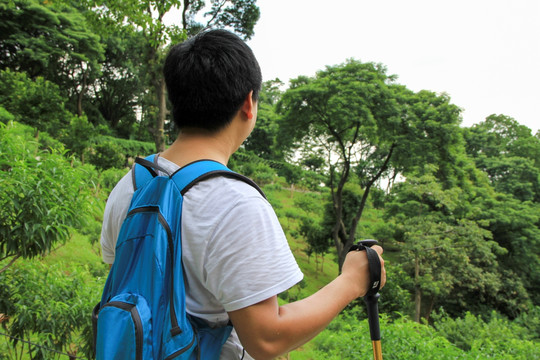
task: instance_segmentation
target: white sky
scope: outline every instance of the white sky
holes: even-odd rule
[[[255,35],[249,42],[262,68],[264,80],[279,78],[287,84],[289,79],[302,75],[312,76],[327,65],[338,65],[351,58],[366,62],[379,62],[388,67],[388,74],[396,74],[399,82],[415,92],[423,89],[450,94],[453,103],[463,109],[463,125],[468,126],[481,121],[491,114],[506,114],[537,132],[540,122],[540,0],[324,0],[257,0],[262,15],[255,28]]]

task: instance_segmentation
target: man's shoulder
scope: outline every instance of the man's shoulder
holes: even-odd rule
[[[193,187],[188,193],[192,192],[195,195],[200,195],[206,192],[205,196],[211,196],[222,199],[230,199],[235,198],[239,199],[252,198],[264,198],[260,192],[258,186],[247,178],[243,179],[244,177],[216,176],[200,182]]]

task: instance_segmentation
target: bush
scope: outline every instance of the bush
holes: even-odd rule
[[[506,320],[496,315],[487,323],[470,314],[465,318],[453,320],[443,316],[439,317],[436,328],[414,322],[403,316],[393,320],[381,313],[380,320],[382,352],[384,360],[406,360],[429,359],[443,360],[448,359],[536,359],[540,358],[540,349],[537,342],[528,339],[527,329],[516,324],[512,324]],[[328,359],[332,360],[359,359],[369,359],[373,357],[368,323],[362,308],[356,307],[341,314],[321,333],[301,350],[290,353],[290,359]],[[448,338],[452,339],[466,349],[460,348]]]
[[[94,149],[90,153],[88,159],[90,163],[94,165],[99,169],[103,170],[111,168],[124,168],[126,165],[126,160],[121,148],[118,144],[112,141],[107,141],[95,145]]]
[[[0,106],[0,122],[1,122],[5,124],[14,120],[14,116],[8,111],[4,108],[4,107]]]
[[[101,186],[105,189],[108,194],[120,180],[124,176],[126,175],[127,171],[124,169],[111,168],[101,172],[100,177],[100,182]]]
[[[540,358],[540,348],[532,340],[536,334],[529,329],[516,322],[512,322],[493,311],[489,317],[487,322],[481,318],[470,313],[468,313],[462,318],[453,319],[449,317],[441,310],[438,314],[434,315],[434,326],[440,334],[444,336],[451,342],[460,348],[469,352],[472,356],[476,355],[485,358],[500,358],[527,359]]]
[[[3,324],[7,332],[12,336],[37,343],[47,348],[80,356],[83,352],[89,359],[91,352],[91,310],[100,297],[101,290],[105,279],[91,277],[87,269],[60,263],[46,266],[36,261],[31,261],[18,264],[7,272],[0,274],[0,312],[9,315],[9,322]],[[32,347],[31,359],[51,359],[56,358],[56,354],[39,347]],[[22,353],[25,344],[13,340],[8,344],[14,352]]]
[[[63,130],[68,128],[73,115],[65,109],[65,100],[61,95],[59,87],[55,84],[40,77],[33,80],[28,77],[25,73],[14,72],[9,70],[0,71],[0,105],[2,106],[14,116],[16,121],[29,125],[36,128],[41,131],[45,131],[58,138]]]
[[[155,153],[155,145],[151,143],[133,140],[120,139],[109,136],[101,136],[95,139],[94,147],[90,152],[89,161],[98,168],[104,170],[112,168],[123,169],[127,167],[132,159],[138,156],[144,157]]]
[[[54,244],[66,241],[70,233],[70,228],[80,225],[87,206],[93,175],[90,168],[81,166],[74,158],[68,159],[64,157],[65,151],[62,147],[42,151],[33,134],[34,130],[21,124],[12,123],[7,126],[0,124],[0,181],[2,188],[0,195],[0,258],[13,257],[30,258],[47,253]]]
[[[380,321],[383,356],[384,360],[399,360],[436,359],[440,360],[451,359],[464,359],[465,354],[442,336],[436,334],[435,330],[427,326],[413,322],[404,317],[391,322],[383,314]],[[304,354],[299,354],[298,358],[339,360],[352,359],[369,359],[373,357],[369,327],[364,315],[354,310],[343,314],[337,318],[318,336],[313,341],[313,349]],[[296,355],[290,358],[297,359]]]

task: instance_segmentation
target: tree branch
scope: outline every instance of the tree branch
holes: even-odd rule
[[[223,7],[227,2],[227,0],[223,0],[219,5],[216,10],[211,19],[209,20],[204,28],[204,29],[208,29],[212,24],[212,22],[216,19],[218,15],[221,11]]]
[[[182,19],[183,29],[186,30],[187,28],[187,19],[186,14],[188,10],[190,4],[190,0],[184,0],[183,5],[182,15]]]
[[[359,207],[355,216],[352,221],[349,236],[347,241],[346,248],[352,246],[355,236],[357,226],[361,217],[366,204],[370,189],[373,185],[380,177],[387,168],[394,150],[396,144],[392,144],[391,147],[383,164],[375,176],[372,177],[366,186]]]
[[[16,254],[12,260],[5,266],[1,269],[0,270],[0,274],[7,270],[21,255],[19,253],[17,256]],[[6,258],[5,256],[4,259]]]

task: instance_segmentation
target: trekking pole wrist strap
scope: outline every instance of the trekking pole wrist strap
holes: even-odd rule
[[[366,295],[374,295],[378,292],[380,288],[381,276],[381,264],[380,259],[378,254],[375,250],[371,249],[371,246],[377,244],[377,240],[363,240],[352,246],[348,251],[366,251],[368,262],[370,278],[370,281]]]

